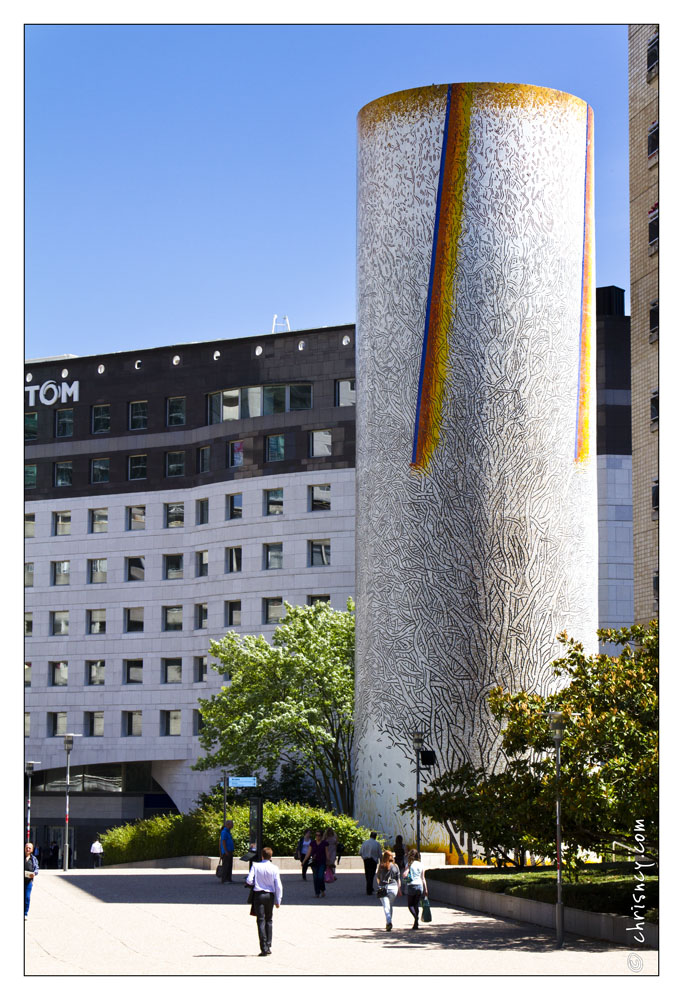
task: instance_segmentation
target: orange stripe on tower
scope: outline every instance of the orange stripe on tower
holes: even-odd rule
[[[575,462],[582,463],[588,460],[590,445],[591,393],[591,359],[594,330],[594,232],[593,111],[587,107],[584,230],[582,290],[582,306],[579,369],[575,457]]]

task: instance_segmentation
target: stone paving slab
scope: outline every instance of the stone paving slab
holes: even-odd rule
[[[242,880],[222,885],[214,874],[193,869],[146,870],[102,869],[67,873],[44,871],[37,878],[25,931],[25,972],[27,976],[152,976],[257,975],[274,976],[579,975],[618,975],[634,978],[628,959],[635,954],[644,965],[638,975],[657,975],[658,953],[638,951],[569,935],[561,953],[554,948],[554,933],[540,927],[435,904],[432,923],[415,932],[404,900],[400,900],[394,912],[394,931],[386,933],[380,901],[366,895],[362,873],[341,873],[324,898],[315,899],[310,876],[305,883],[299,874],[283,873],[284,903],[274,916],[273,955],[259,958],[255,919],[250,916]]]

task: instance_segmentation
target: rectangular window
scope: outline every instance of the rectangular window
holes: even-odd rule
[[[648,157],[654,156],[658,151],[658,122],[653,122],[648,129]]]
[[[70,560],[59,560],[51,563],[51,585],[58,586],[68,585],[70,581]]]
[[[329,511],[331,508],[331,484],[317,484],[309,487],[309,511]]]
[[[25,413],[24,426],[24,437],[25,441],[33,441],[37,439],[38,422],[37,419],[37,412]]]
[[[200,711],[195,709],[192,714],[193,722],[193,735],[198,735],[204,727],[203,718]]]
[[[649,330],[651,334],[658,330],[658,299],[650,301],[649,316]]]
[[[126,573],[126,581],[130,582],[139,581],[143,581],[145,577],[144,566],[144,556],[139,556],[137,557],[126,557],[125,561]]]
[[[166,736],[181,736],[181,710],[161,710],[161,735]]]
[[[229,573],[240,572],[242,568],[242,547],[230,547],[225,549],[226,555],[226,572]]]
[[[68,662],[66,661],[49,662],[49,668],[50,686],[67,686],[68,682]]]
[[[107,579],[107,558],[88,559],[88,582],[92,584],[106,583]]]
[[[72,408],[67,408],[63,409],[58,409],[55,413],[55,437],[60,438],[64,438],[73,436],[73,427],[74,421]]]
[[[25,528],[24,532],[25,538],[31,538],[35,537],[35,513],[25,513],[25,519],[24,517],[25,524]]]
[[[234,441],[229,443],[229,459],[228,457],[229,466],[237,468],[243,466],[244,458],[244,441]]]
[[[650,246],[658,242],[658,206],[654,206],[648,214],[648,238]]]
[[[222,418],[222,393],[218,392],[219,393],[212,393],[207,395],[207,422],[209,425],[220,423]]]
[[[223,392],[222,397],[222,421],[235,420],[239,418],[239,389],[231,389]]]
[[[56,462],[54,465],[54,482],[56,487],[68,487],[72,486],[72,462]]]
[[[265,570],[283,569],[283,546],[282,542],[264,544],[263,549],[263,565]]]
[[[97,508],[89,510],[89,529],[91,533],[106,533],[108,530],[108,508]]]
[[[162,669],[163,683],[182,683],[182,658],[170,658],[162,660]]]
[[[241,601],[237,601],[229,601],[225,602],[225,622],[226,626],[235,627],[241,627]]]
[[[240,389],[241,415],[242,419],[253,417],[258,417],[262,415],[262,393],[260,385],[259,386],[245,387]]]
[[[282,597],[263,598],[263,624],[278,624],[284,612],[283,601]]]
[[[24,466],[24,489],[35,489],[37,482],[37,465],[33,464],[29,464]],[[57,475],[55,466],[55,476]]]
[[[24,612],[24,636],[28,637],[32,636],[33,632],[33,612]]]
[[[651,423],[658,423],[658,406],[659,400],[658,389],[651,392],[650,405],[650,415]]]
[[[174,477],[183,476],[185,472],[185,451],[166,452],[166,477]]]
[[[194,659],[194,681],[197,683],[206,682],[207,678],[207,656],[196,656]]]
[[[24,734],[25,738],[30,738],[30,713],[26,712],[24,714]]]
[[[329,539],[313,540],[309,541],[309,565],[313,567],[320,566],[326,566],[330,565],[330,558],[331,548]]]
[[[175,503],[168,503],[164,505],[165,509],[165,528],[172,528],[183,527],[184,523],[184,502],[177,502]]]
[[[264,415],[271,415],[285,412],[286,392],[286,385],[276,385],[272,386],[263,386],[263,411]]]
[[[647,47],[647,70],[648,74],[658,66],[658,33],[648,40]]]
[[[143,683],[143,659],[132,659],[130,660],[124,660],[124,683],[129,684],[139,684]]]
[[[48,734],[52,737],[57,737],[64,736],[67,731],[67,712],[50,712],[48,715]]]
[[[100,404],[92,407],[92,434],[107,433],[110,431],[110,404]]]
[[[34,562],[28,562],[24,564],[24,587],[33,587],[34,583]]]
[[[210,472],[210,446],[203,446],[197,449],[197,472],[201,474]]]
[[[181,579],[183,576],[183,554],[168,554],[163,556],[164,564],[164,579]]]
[[[196,555],[195,575],[198,577],[203,577],[208,576],[208,550],[196,551],[195,557]]]
[[[195,629],[203,629],[207,628],[208,614],[208,605],[205,603],[195,604]]]
[[[93,686],[100,686],[105,684],[105,660],[98,660],[86,661],[86,684]]]
[[[87,630],[89,634],[106,634],[106,609],[88,609],[86,613]]]
[[[31,687],[32,667],[31,662],[25,662],[24,667],[25,667],[24,682],[24,687]]]
[[[104,711],[91,711],[84,713],[85,727],[85,734],[89,737],[104,737]]]
[[[196,524],[200,525],[203,524],[207,524],[209,519],[209,500],[206,498],[196,500]]]
[[[332,433],[330,429],[309,432],[309,457],[327,457],[331,455],[332,451]]]
[[[134,505],[126,507],[126,526],[127,530],[145,530],[146,510],[145,505]]]
[[[123,721],[123,736],[138,737],[142,735],[142,711],[127,711],[122,713]]]
[[[283,488],[277,488],[264,491],[264,515],[269,516],[283,515],[284,511]]]
[[[53,512],[53,533],[55,536],[62,535],[71,535],[71,510],[67,511],[59,511]]]
[[[90,480],[92,484],[109,483],[109,468],[110,462],[109,458],[91,459],[91,473]]]
[[[163,630],[168,631],[178,631],[182,630],[182,606],[167,606],[163,608]]]
[[[242,493],[237,493],[226,497],[226,515],[227,519],[238,519],[242,517]]]
[[[312,409],[312,388],[311,384],[294,384],[289,386],[289,411],[296,411]]]
[[[355,384],[355,379],[342,379],[335,382],[335,405],[339,407],[351,406],[355,406],[356,401]]]
[[[167,399],[167,426],[181,426],[185,424],[186,418],[185,397],[172,397]]]
[[[285,439],[284,434],[277,434],[275,435],[267,435],[265,439],[265,462],[271,462],[282,461],[285,457]]]
[[[129,430],[139,430],[146,429],[148,425],[148,402],[146,401],[135,401],[129,403]]]
[[[311,606],[317,603],[323,603],[330,604],[330,597],[329,593],[324,595],[307,595],[307,604]]]
[[[132,455],[128,457],[128,477],[129,481],[146,479],[147,475],[147,458],[146,454],[139,454],[137,455]]]
[[[143,607],[124,608],[124,631],[128,633],[138,633],[144,631],[144,611]]]
[[[69,610],[57,611],[50,612],[50,634],[54,636],[65,635],[69,635]]]
[[[651,506],[653,511],[658,511],[659,505],[659,489],[658,478],[652,480],[651,495]]]

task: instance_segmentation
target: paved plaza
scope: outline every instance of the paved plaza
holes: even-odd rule
[[[561,953],[554,949],[554,933],[543,928],[433,903],[433,922],[415,932],[404,899],[394,910],[394,931],[386,933],[380,901],[366,895],[362,872],[341,872],[324,899],[315,899],[311,877],[304,883],[299,873],[283,874],[283,904],[274,914],[273,955],[259,958],[255,918],[250,917],[242,874],[235,883],[222,885],[213,873],[191,869],[107,869],[60,872],[43,871],[38,875],[25,928],[25,971],[28,976],[156,975],[395,976],[418,975],[635,975],[629,968],[629,949],[603,942],[569,936]],[[657,974],[657,952],[638,952],[643,964],[640,976]]]

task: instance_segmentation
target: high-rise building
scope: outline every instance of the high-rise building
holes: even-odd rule
[[[658,522],[659,500],[658,445],[659,407],[658,364],[658,314],[659,310],[658,265],[658,25],[654,24],[629,25],[629,165],[630,189],[631,326],[631,368],[633,479],[634,607],[635,622],[645,623],[658,614]]]
[[[32,835],[41,846],[61,840],[64,817],[65,755],[63,733],[78,733],[71,758],[71,818],[77,864],[96,831],[174,805],[186,812],[219,775],[190,769],[200,755],[198,698],[216,693],[225,679],[210,668],[209,643],[229,629],[271,637],[287,601],[295,606],[323,600],[342,610],[354,592],[355,341],[353,325],[87,357],[64,356],[27,362],[25,373],[26,596],[25,691],[26,759],[41,761],[33,780]]]

